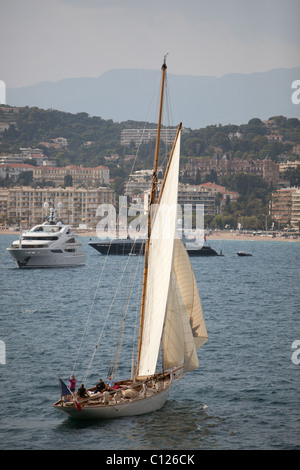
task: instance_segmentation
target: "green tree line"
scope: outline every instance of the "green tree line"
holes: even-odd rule
[[[40,143],[58,137],[65,137],[69,143],[68,148],[63,151],[52,149],[43,148],[44,153],[50,157],[56,158],[58,165],[62,166],[68,163],[80,163],[86,166],[95,166],[104,162],[103,157],[118,154],[122,156],[136,153],[135,146],[125,147],[120,145],[121,131],[128,128],[144,128],[145,122],[128,121],[117,123],[94,116],[90,116],[84,112],[75,114],[52,110],[45,110],[35,107],[21,107],[18,113],[14,113],[13,118],[16,124],[5,130],[0,141],[0,153],[18,153],[21,147],[41,147]],[[186,129],[182,137],[182,158],[213,156],[218,152],[228,153],[235,158],[258,158],[262,159],[268,156],[275,160],[283,153],[291,153],[294,145],[300,143],[300,121],[295,118],[288,118],[281,116],[275,116],[270,118],[273,122],[274,128],[269,128],[258,118],[251,119],[247,124],[235,125],[213,125],[197,130]],[[141,146],[137,164],[143,166],[153,148],[153,144],[145,144]],[[283,142],[268,142],[266,135],[275,132],[283,136]],[[230,139],[229,134],[240,133],[240,137],[234,136]],[[5,116],[0,113],[0,119],[4,120]],[[152,127],[156,124],[150,123],[146,127]],[[94,142],[86,147],[85,142]]]

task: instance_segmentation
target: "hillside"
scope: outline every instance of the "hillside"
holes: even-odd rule
[[[127,121],[119,123],[82,113],[73,114],[59,111],[25,107],[21,108],[6,107],[0,108],[0,122],[10,123],[10,128],[1,134],[0,147],[0,154],[19,153],[21,147],[40,147],[46,155],[55,160],[58,166],[62,166],[72,163],[87,166],[96,166],[105,162],[104,157],[109,157],[116,154],[122,157],[126,155],[135,155],[137,149],[133,146],[125,147],[120,144],[121,130],[128,128],[144,128],[144,122]],[[189,158],[212,157],[218,154],[226,153],[235,158],[255,158],[262,159],[268,156],[275,161],[279,159],[281,155],[286,154],[293,159],[293,148],[296,144],[300,144],[300,121],[295,118],[287,118],[283,116],[272,116],[266,124],[255,116],[245,124],[209,126],[196,130],[186,130],[182,137],[182,162]],[[153,150],[153,143],[141,145],[137,162],[137,169],[151,166]],[[50,149],[43,146],[41,143],[59,137],[68,138],[68,147],[63,150]],[[269,140],[271,135],[278,137],[281,141]],[[114,162],[110,164],[111,168],[115,166]]]

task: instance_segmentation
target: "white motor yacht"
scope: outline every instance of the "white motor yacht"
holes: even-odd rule
[[[15,240],[7,250],[9,254],[14,260],[19,268],[39,268],[62,267],[72,267],[85,265],[85,252],[80,250],[82,244],[76,240],[75,235],[72,231],[70,225],[65,225],[60,222],[55,222],[55,208],[51,207],[49,220],[40,225],[36,225],[28,231],[21,234],[19,240]]]

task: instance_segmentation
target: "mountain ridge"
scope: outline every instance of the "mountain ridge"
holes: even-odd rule
[[[168,73],[167,77],[172,106],[172,117],[175,125],[179,122],[183,122],[183,126],[195,129],[217,124],[227,124],[246,123],[255,116],[263,120],[276,115],[300,118],[300,106],[292,103],[292,82],[300,78],[300,66],[286,69],[278,68],[263,72],[255,72],[246,74],[236,73],[229,73],[220,77],[184,75]],[[128,69],[110,69],[98,77],[67,78],[55,82],[47,81],[24,87],[7,88],[7,104],[13,106],[29,106],[75,113],[85,112],[92,116],[99,116],[103,119],[121,122],[129,120],[140,121],[156,121],[156,113],[149,119],[149,103],[153,102],[153,95],[159,91],[160,70]]]

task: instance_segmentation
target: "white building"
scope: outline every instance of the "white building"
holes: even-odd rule
[[[35,167],[31,165],[27,164],[19,163],[14,163],[16,164],[10,164],[8,165],[4,164],[0,164],[0,178],[3,179],[8,178],[12,181],[16,181],[22,172],[27,171],[32,171]]]

